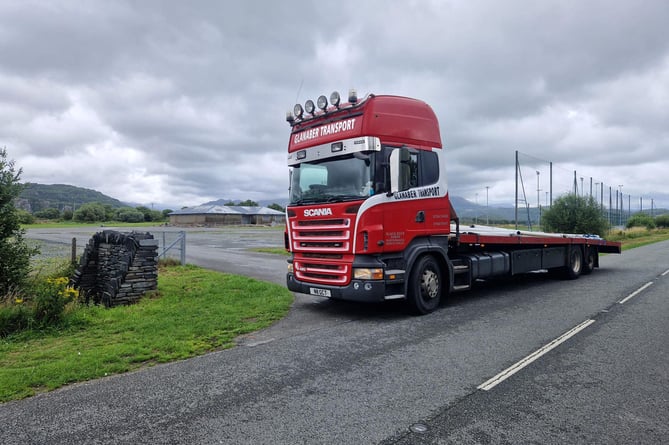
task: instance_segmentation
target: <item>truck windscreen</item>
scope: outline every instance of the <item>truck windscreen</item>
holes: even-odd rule
[[[373,183],[373,170],[375,153],[365,154],[360,152],[313,162],[307,162],[295,165],[292,169],[290,192],[290,204],[295,205],[365,199],[374,194]]]

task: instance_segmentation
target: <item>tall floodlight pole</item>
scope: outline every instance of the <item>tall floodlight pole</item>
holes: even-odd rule
[[[608,218],[609,226],[613,225],[612,224],[611,211],[612,213],[612,188],[613,187],[609,186],[609,201],[608,214]]]
[[[518,182],[519,176],[519,153],[517,149],[515,152],[515,200],[514,204],[515,212],[514,219],[515,217],[515,229],[518,230],[518,190],[519,186]]]
[[[490,225],[489,224],[489,186],[486,186],[486,224]]]
[[[477,224],[478,206],[478,198],[479,194],[478,192],[475,194],[476,198],[476,212],[474,217],[474,221],[476,225]]]
[[[552,207],[553,191],[553,165],[552,160],[549,164],[549,177],[550,175],[549,182],[549,192],[550,194],[549,207]]]
[[[620,205],[619,224],[621,226],[623,226],[624,213],[624,205],[623,194],[621,190],[620,197]]]
[[[540,223],[541,217],[540,195],[540,171],[536,170],[537,178],[537,206],[538,214],[537,225],[541,224]]]
[[[654,200],[655,199],[651,198],[651,217],[654,217]]]

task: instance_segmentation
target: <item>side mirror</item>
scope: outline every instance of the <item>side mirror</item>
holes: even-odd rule
[[[406,148],[400,148],[392,151],[390,155],[390,175],[391,187],[390,194],[407,190],[410,188],[410,182],[411,176],[409,163],[411,158],[409,150]]]

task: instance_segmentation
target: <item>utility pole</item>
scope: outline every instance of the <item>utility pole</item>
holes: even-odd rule
[[[537,208],[538,214],[537,221],[537,225],[540,225],[541,217],[540,193],[541,189],[540,188],[540,171],[536,170],[537,178]]]
[[[489,225],[489,186],[486,186],[486,224]]]
[[[477,224],[478,206],[478,198],[479,194],[478,191],[475,195],[476,205],[476,209],[474,217],[474,223]]]

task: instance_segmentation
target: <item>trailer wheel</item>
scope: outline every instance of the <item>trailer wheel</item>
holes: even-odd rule
[[[588,275],[594,270],[596,261],[597,251],[591,247],[585,247],[584,262],[582,270],[582,275]]]
[[[569,250],[567,265],[565,271],[565,275],[567,279],[575,279],[579,277],[582,272],[583,268],[583,255],[581,249],[577,247],[574,247]]]
[[[426,314],[435,310],[439,304],[442,291],[442,274],[440,266],[433,256],[427,255],[420,258],[413,267],[408,284],[408,290],[407,301],[411,312],[420,315]]]

